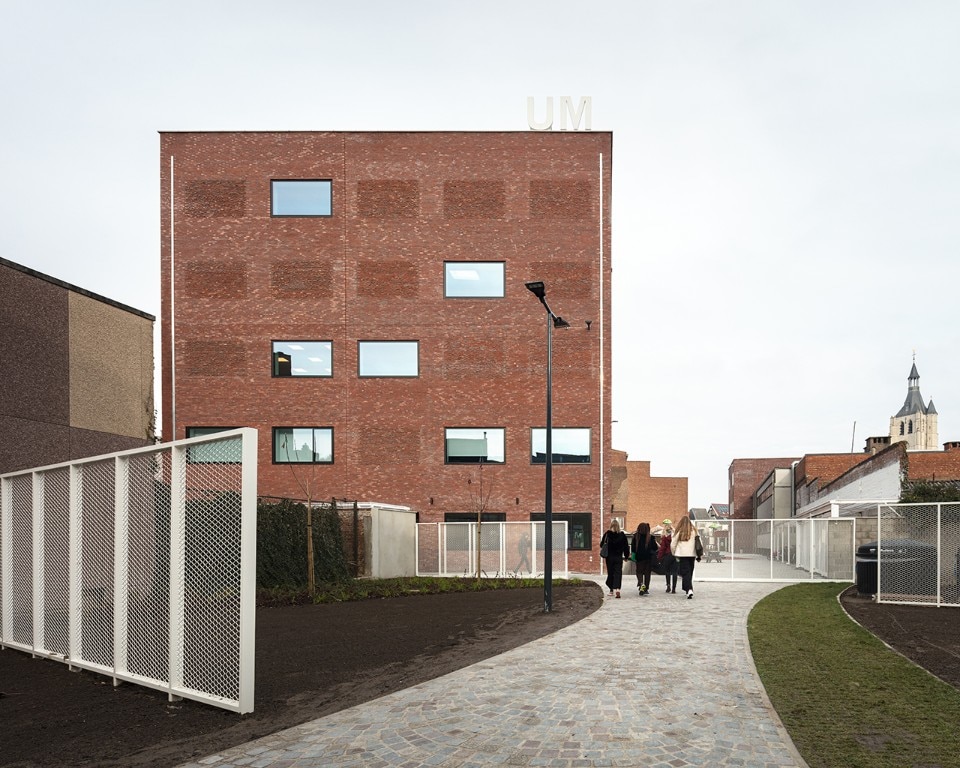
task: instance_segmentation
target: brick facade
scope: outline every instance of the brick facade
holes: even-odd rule
[[[729,514],[732,519],[754,519],[754,495],[760,485],[775,468],[788,468],[799,458],[740,458],[732,461],[728,470],[728,494]]]
[[[0,258],[0,468],[0,474],[143,446],[152,442],[153,418],[153,339],[154,317],[15,263]]]
[[[610,478],[601,478],[602,454],[610,450],[610,214],[612,134],[603,132],[162,133],[161,144],[163,438],[183,438],[187,427],[252,426],[260,432],[259,484],[262,495],[302,498],[308,485],[312,495],[401,504],[419,511],[420,521],[441,521],[448,512],[474,512],[481,468],[474,464],[444,464],[445,427],[505,429],[505,463],[482,466],[487,511],[520,521],[544,510],[544,467],[531,464],[531,430],[545,423],[546,312],[523,282],[543,279],[552,311],[570,321],[571,328],[553,331],[553,425],[591,429],[591,463],[553,466],[553,511],[592,515],[589,549],[570,551],[571,569],[586,567],[599,533],[599,511],[610,506]],[[328,378],[278,378],[270,375],[273,340],[332,340],[334,374]],[[333,194],[331,217],[271,217],[271,179],[331,179]],[[334,463],[320,465],[273,464],[272,427],[333,427]],[[418,340],[418,375],[413,378],[359,378],[357,345],[360,340]],[[497,261],[505,263],[504,298],[444,299],[444,261]]]

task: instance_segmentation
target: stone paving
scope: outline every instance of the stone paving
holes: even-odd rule
[[[634,587],[622,590],[623,599],[609,598],[591,617],[517,649],[422,684],[187,764],[182,768],[348,768],[420,768],[478,768],[490,766],[541,766],[546,768],[732,766],[739,768],[806,768],[766,697],[748,650],[746,619],[755,602],[779,588],[781,584],[695,582],[695,599],[663,592],[663,579],[655,576],[651,594],[640,599]],[[634,578],[625,575],[624,586],[634,585]]]

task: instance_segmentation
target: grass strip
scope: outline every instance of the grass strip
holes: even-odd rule
[[[770,699],[794,743],[811,768],[960,768],[960,692],[898,655],[847,616],[836,599],[846,584],[818,583],[787,586],[757,603],[747,620],[750,647],[759,675]]]

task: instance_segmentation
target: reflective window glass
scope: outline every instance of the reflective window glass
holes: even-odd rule
[[[505,430],[501,428],[446,428],[445,433],[445,463],[504,463],[504,438]]]
[[[587,428],[552,428],[552,463],[557,464],[582,463],[591,463],[591,430]],[[546,463],[546,428],[532,428],[531,433],[531,461],[535,464]]]
[[[332,376],[332,341],[274,341],[272,345],[272,376],[277,377],[327,377]]]
[[[504,294],[504,262],[445,262],[445,297],[453,298],[464,297],[487,297],[502,298]]]
[[[274,427],[273,432],[273,461],[278,464],[297,463],[322,464],[333,463],[333,427]]]
[[[271,215],[276,216],[332,216],[332,180],[272,180],[271,185]]]
[[[358,345],[359,377],[415,377],[419,375],[418,362],[418,341],[359,341]]]

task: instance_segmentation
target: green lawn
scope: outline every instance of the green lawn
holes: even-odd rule
[[[933,768],[960,767],[960,692],[904,659],[847,617],[836,599],[846,584],[821,583],[790,586],[775,592],[756,605],[747,622],[752,655],[768,695],[800,753],[812,768]]]

